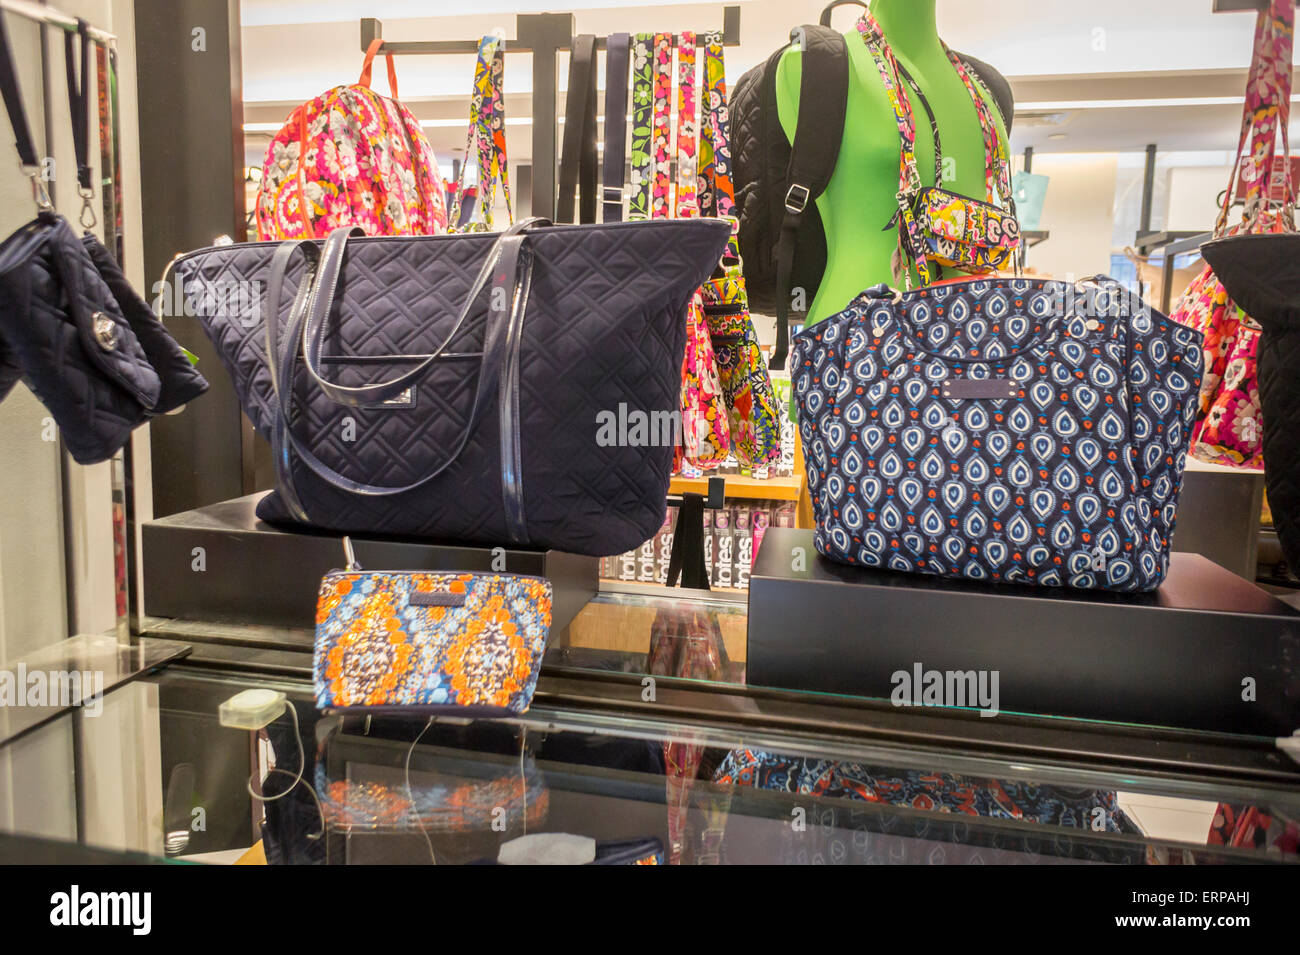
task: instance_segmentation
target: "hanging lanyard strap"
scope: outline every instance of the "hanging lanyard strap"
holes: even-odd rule
[[[672,57],[672,36],[668,34],[655,34],[652,54],[654,74],[653,81],[653,120],[651,146],[653,165],[650,214],[654,218],[668,217],[671,165],[670,147],[671,137],[670,119],[671,109],[672,79],[671,67]]]
[[[98,119],[100,143],[101,199],[105,232],[105,244],[115,256],[114,225],[116,218],[115,212],[114,147],[115,143],[112,128],[112,108],[107,50],[101,45],[95,46]]]
[[[638,33],[634,40],[632,66],[632,99],[633,117],[631,139],[631,175],[628,217],[631,221],[649,218],[651,208],[652,168],[651,144],[654,109],[654,86],[655,70],[654,51],[655,35],[650,33]]]
[[[740,260],[736,234],[734,185],[731,175],[731,159],[729,137],[729,115],[724,56],[721,33],[711,33],[706,37],[704,61],[705,101],[701,108],[704,119],[703,141],[701,148],[701,211],[703,215],[733,220],[733,231],[724,255],[724,260]]]
[[[680,218],[693,218],[700,214],[696,191],[698,163],[697,148],[698,122],[698,104],[696,98],[696,34],[687,30],[679,36],[678,51],[677,151],[677,183],[674,216]]]
[[[503,198],[506,208],[508,225],[514,225],[513,208],[510,186],[505,133],[504,86],[504,70],[505,54],[504,41],[498,41],[493,48],[490,64],[490,95],[486,97],[485,109],[486,121],[490,134],[492,145],[489,174],[491,183],[500,182]]]
[[[510,223],[514,223],[509,189],[504,136],[504,108],[502,98],[504,51],[501,38],[495,35],[487,35],[480,40],[475,70],[465,157],[458,180],[448,229],[453,232],[460,223],[462,203],[469,166],[473,163],[478,171],[478,200],[475,214],[490,231],[494,224],[495,183],[500,177]]]
[[[114,218],[112,224],[112,230],[117,263],[124,268],[123,187],[121,137],[121,116],[119,104],[118,62],[116,49],[110,46],[108,51],[111,110],[111,131],[113,146],[113,163],[112,172],[114,203]]]
[[[76,38],[71,32],[65,32],[65,66],[68,100],[72,115],[72,127],[77,166],[78,192],[83,202],[80,218],[81,224],[87,229],[93,229],[96,224],[95,212],[91,203],[93,196],[92,171],[89,155],[89,104],[91,55],[88,22],[78,18]],[[80,41],[79,59],[80,77],[77,70],[78,61],[77,40]]]

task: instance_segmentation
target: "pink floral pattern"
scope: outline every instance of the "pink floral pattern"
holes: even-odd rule
[[[272,241],[322,236],[338,226],[357,225],[369,235],[439,234],[446,229],[447,215],[441,176],[431,147],[414,115],[396,99],[379,95],[370,89],[370,66],[377,48],[371,47],[360,80],[354,85],[336,87],[294,110],[267,149],[255,215],[259,239]]]
[[[697,168],[698,104],[696,98],[695,74],[696,70],[696,42],[694,33],[688,31],[681,34],[678,45],[677,153],[677,182],[675,200],[675,215],[680,218],[697,217],[700,213],[697,197]]]
[[[669,213],[669,202],[671,163],[671,130],[670,123],[672,84],[672,36],[668,34],[655,34],[653,55],[655,64],[653,122],[651,149],[654,164],[651,191],[651,218],[667,217]]]
[[[1248,80],[1237,159],[1215,230],[1215,236],[1294,231],[1294,185],[1290,180],[1288,125],[1295,8],[1293,0],[1273,0],[1270,10],[1261,13],[1257,21],[1254,54]],[[1208,264],[1175,304],[1170,317],[1204,333],[1204,361],[1199,414],[1193,430],[1191,452],[1200,459],[1214,463],[1254,469],[1263,469],[1262,426],[1257,379],[1258,326],[1234,304]],[[1257,172],[1272,170],[1280,125],[1287,176],[1284,201],[1275,207],[1268,202],[1268,176]],[[1228,227],[1228,215],[1239,176],[1247,185],[1242,222]]]

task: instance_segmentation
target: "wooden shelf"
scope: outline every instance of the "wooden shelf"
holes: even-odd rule
[[[729,474],[720,476],[725,479],[727,499],[771,500],[798,501],[802,487],[802,480],[796,476],[777,477],[762,479]],[[692,493],[708,494],[707,476],[700,478],[672,477],[670,485],[670,494]]]

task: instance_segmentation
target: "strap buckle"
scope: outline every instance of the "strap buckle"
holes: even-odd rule
[[[811,195],[809,188],[797,183],[790,185],[785,198],[784,206],[787,212],[797,215],[802,213],[806,207]]]
[[[624,189],[620,186],[604,186],[601,191],[602,203],[608,205],[617,205],[621,206],[624,196]]]

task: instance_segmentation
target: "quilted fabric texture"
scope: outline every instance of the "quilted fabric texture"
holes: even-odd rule
[[[529,708],[540,670],[551,623],[552,587],[547,580],[536,577],[501,574],[342,571],[324,576],[318,597],[314,665],[316,706],[320,709],[387,707],[480,716],[520,715]]]
[[[0,247],[0,336],[10,357],[7,371],[0,371],[0,380],[12,379],[14,367],[21,367],[26,384],[51,412],[75,461],[86,465],[110,458],[156,406],[163,385],[109,287],[67,221],[48,211],[14,233]]]
[[[1263,426],[1263,451],[1269,506],[1290,568],[1300,568],[1300,427],[1300,296],[1300,234],[1285,233],[1270,235],[1245,235],[1223,238],[1205,244],[1204,256],[1233,302],[1243,308],[1263,329],[1258,342],[1257,376]]]
[[[866,291],[845,310],[795,337],[793,374],[820,554],[848,563],[942,576],[1119,591],[1151,591],[1164,579],[1199,385],[1201,336],[1155,312],[1110,279],[1099,284],[997,279],[924,287],[892,301],[885,286]]]
[[[148,305],[133,289],[109,251],[93,234],[86,233],[81,241],[104,283],[110,291],[139,342],[149,362],[160,378],[159,394],[149,413],[154,416],[170,413],[206,392],[208,384]]]
[[[674,447],[666,443],[599,440],[598,413],[677,411],[687,302],[718,260],[729,234],[726,222],[694,219],[544,228],[527,233],[535,263],[522,334],[519,393],[523,497],[530,545],[603,556],[627,551],[650,537],[662,524]],[[495,235],[471,234],[458,236],[362,238],[349,241],[323,353],[326,373],[345,386],[387,380],[442,345]],[[464,432],[477,379],[489,290],[485,290],[445,355],[414,387],[407,403],[357,409],[336,404],[313,386],[301,361],[294,376],[292,429],[327,465],[353,480],[395,486],[421,479],[444,462]],[[396,496],[368,497],[338,490],[295,461],[293,480],[315,526],[342,532],[376,532],[495,544],[509,540],[503,504],[499,418],[494,401],[454,463],[425,486]],[[272,389],[265,353],[264,315],[283,324],[305,267],[298,255],[290,267],[280,303],[262,303],[252,294],[227,309],[196,308],[256,429],[269,435]],[[258,243],[200,250],[177,261],[174,272],[191,300],[209,290],[265,285],[275,244]],[[274,492],[258,506],[262,519],[287,522],[289,514]]]

